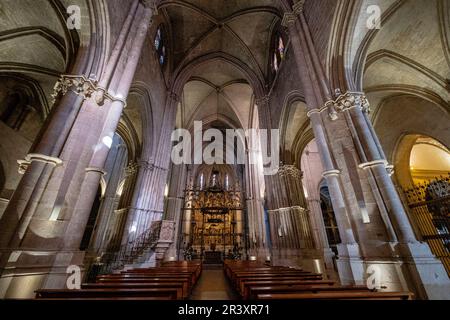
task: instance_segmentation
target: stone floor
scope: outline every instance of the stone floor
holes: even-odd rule
[[[236,300],[238,296],[230,285],[224,274],[222,267],[216,268],[209,267],[203,269],[202,274],[197,284],[194,288],[192,294],[190,298],[192,300]]]

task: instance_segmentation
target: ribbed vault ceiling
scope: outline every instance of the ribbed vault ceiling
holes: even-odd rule
[[[218,54],[236,59],[243,68],[247,68],[249,72],[256,75],[261,83],[265,83],[267,77],[269,48],[274,25],[279,21],[280,15],[275,1],[269,0],[229,0],[225,1],[197,0],[185,1],[163,1],[160,7],[169,19],[173,46],[173,68],[175,72],[188,68],[193,61],[209,54]],[[225,119],[234,125],[240,127],[248,127],[253,92],[244,74],[233,65],[225,60],[215,60],[203,64],[191,71],[191,77],[184,87],[183,97],[178,119],[178,127],[188,127],[192,125],[194,120],[218,120]]]

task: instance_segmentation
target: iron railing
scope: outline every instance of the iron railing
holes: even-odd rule
[[[450,176],[446,177],[441,177],[416,186],[410,189],[404,190],[409,209],[416,224],[423,240],[427,242],[433,252],[442,262],[450,277]]]
[[[95,279],[96,275],[103,274],[109,274],[124,267],[125,265],[134,263],[144,254],[155,247],[159,240],[162,223],[162,221],[154,221],[149,229],[148,229],[130,243],[125,244],[121,246],[116,250],[112,252],[108,252],[103,254],[100,261],[93,264],[89,269],[88,279]]]

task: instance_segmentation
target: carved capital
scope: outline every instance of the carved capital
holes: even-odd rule
[[[168,91],[167,94],[167,99],[169,99],[173,101],[174,102],[180,102],[181,99],[180,99],[179,95],[178,95],[175,93],[171,91]]]
[[[298,0],[292,7],[292,11],[290,12],[286,12],[283,16],[283,18],[281,24],[284,27],[289,27],[289,25],[295,23],[297,16],[303,13],[304,9],[305,0]]]
[[[137,163],[137,164],[139,168],[146,170],[153,171],[155,166],[154,165],[154,164],[150,162],[145,160],[142,160]]]
[[[96,103],[100,106],[103,105],[105,99],[109,100],[113,102],[121,102],[126,108],[126,101],[121,97],[116,97],[109,93],[108,93],[106,89],[98,86],[98,81],[94,79],[87,78],[83,75],[61,75],[60,79],[57,82],[54,87],[54,91],[51,96],[54,104],[58,96],[64,96],[67,92],[71,91],[80,96],[84,99],[89,99],[95,96]]]
[[[24,160],[18,160],[19,168],[18,172],[21,174],[24,174],[32,162],[39,162],[52,165],[56,167],[60,166],[64,163],[61,159],[41,154],[31,153],[26,156]]]
[[[366,97],[363,93],[357,92],[349,92],[340,95],[335,101],[334,105],[337,111],[344,111],[348,109],[357,108],[361,109],[363,112],[370,113],[370,105]]]
[[[350,110],[354,108],[358,108],[365,113],[370,113],[370,105],[367,98],[364,93],[358,92],[347,92],[343,95],[339,89],[335,90],[337,98],[334,100],[330,100],[326,102],[322,108],[313,109],[308,112],[307,115],[309,117],[316,113],[328,112],[328,114],[331,120],[334,121],[338,119],[338,114],[347,110]]]
[[[152,9],[152,11],[155,13],[153,14],[158,14],[157,9],[157,7],[160,1],[156,0],[140,0],[140,1],[144,6],[144,7]]]
[[[303,172],[293,165],[284,165],[280,167],[278,171],[278,175],[281,177],[291,177],[297,179],[301,179],[303,176]]]
[[[128,177],[133,175],[137,173],[139,165],[137,163],[133,162],[132,161],[125,169],[125,175]]]
[[[281,24],[284,27],[289,27],[289,25],[295,23],[296,19],[297,19],[297,15],[293,12],[286,12],[283,16],[283,18]]]
[[[30,165],[31,165],[31,162],[24,160],[17,160],[18,165],[19,165],[18,169],[18,173],[22,175],[25,174],[25,173]]]
[[[79,95],[83,96],[83,98],[90,98],[97,90],[97,84],[98,84],[97,80],[87,78],[83,75],[61,75],[60,79],[57,82],[54,87],[54,91],[51,97],[55,100],[60,94],[65,95],[70,90],[74,92]]]
[[[267,96],[260,97],[255,100],[256,105],[260,106],[267,105],[269,104],[270,100],[270,96],[267,95]]]
[[[294,4],[292,8],[294,13],[297,15],[303,13],[304,9],[304,7],[306,0],[297,0],[295,4]]]

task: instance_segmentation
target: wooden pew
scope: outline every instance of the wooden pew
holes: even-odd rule
[[[413,294],[408,292],[321,292],[319,293],[292,293],[270,294],[258,294],[257,297],[258,300],[326,300],[413,300]]]
[[[171,283],[175,282],[183,284],[183,292],[187,292],[190,294],[192,287],[190,279],[185,277],[161,277],[155,276],[153,277],[142,277],[134,278],[112,277],[99,278],[96,282],[100,284],[105,283],[120,283],[137,284],[158,283]]]
[[[335,292],[373,292],[365,286],[338,286],[322,285],[312,284],[307,285],[304,284],[300,285],[284,285],[277,283],[276,285],[268,286],[248,286],[246,291],[245,289],[243,298],[246,300],[249,299],[256,299],[258,295],[267,294],[272,294],[299,293],[312,293]]]
[[[328,280],[252,280],[243,282],[243,290],[241,293],[243,299],[250,299],[250,288],[255,287],[260,287],[283,286],[312,286],[310,285],[319,286],[334,286],[336,282]]]
[[[76,297],[56,298],[35,298],[41,301],[68,301],[66,300],[73,301],[95,301],[99,300],[104,301],[155,301],[163,301],[172,300],[170,295],[166,295],[168,296],[148,297],[110,297],[106,298],[86,297],[80,298]]]
[[[60,299],[75,299],[96,298],[100,299],[119,298],[133,298],[170,297],[170,300],[177,300],[183,299],[182,288],[157,288],[135,289],[128,289],[107,288],[103,289],[88,289],[72,290],[62,289],[64,290],[56,289],[44,289],[36,291],[36,299],[51,299],[55,298]]]
[[[179,274],[188,275],[192,277],[193,284],[197,282],[200,276],[200,273],[196,270],[198,269],[193,269],[173,268],[174,269],[168,268],[157,268],[155,269],[137,269],[126,271],[122,271],[121,274],[128,275],[138,275],[145,274],[143,275],[152,274]]]
[[[357,299],[392,300],[409,300],[413,298],[413,294],[406,292],[378,292],[372,291],[363,286],[341,286],[337,285],[332,281],[323,280],[321,275],[285,267],[272,267],[255,262],[234,262],[226,261],[224,264],[224,271],[232,284],[241,295],[243,299],[275,299],[279,300],[288,299],[336,299],[340,300]]]
[[[83,284],[80,290],[40,290],[36,291],[36,299],[43,300],[64,299],[77,300],[176,300],[187,299],[193,287],[196,283],[201,274],[202,266],[199,262],[171,262],[160,267],[147,269],[141,268],[124,271],[116,274],[103,275],[97,276],[96,283],[90,284]]]
[[[231,282],[235,282],[238,278],[255,276],[259,277],[260,276],[272,276],[276,277],[281,276],[294,276],[292,275],[306,276],[304,275],[321,277],[323,276],[319,274],[315,274],[308,272],[296,270],[258,270],[256,271],[238,271],[233,273],[230,278]]]
[[[317,280],[322,280],[321,276],[318,277],[314,276],[302,276],[296,275],[294,276],[276,276],[278,277],[270,276],[262,276],[258,277],[258,276],[238,278],[235,287],[241,295],[244,291],[244,287],[246,282],[257,281],[275,281],[292,280],[290,281],[299,280],[305,281],[310,280],[310,281]]]
[[[180,288],[182,292],[182,298],[187,299],[190,293],[189,291],[182,282],[153,282],[139,283],[117,282],[106,282],[104,283],[96,283],[82,284],[80,289],[110,289],[114,288],[119,289],[138,289],[161,288]]]

